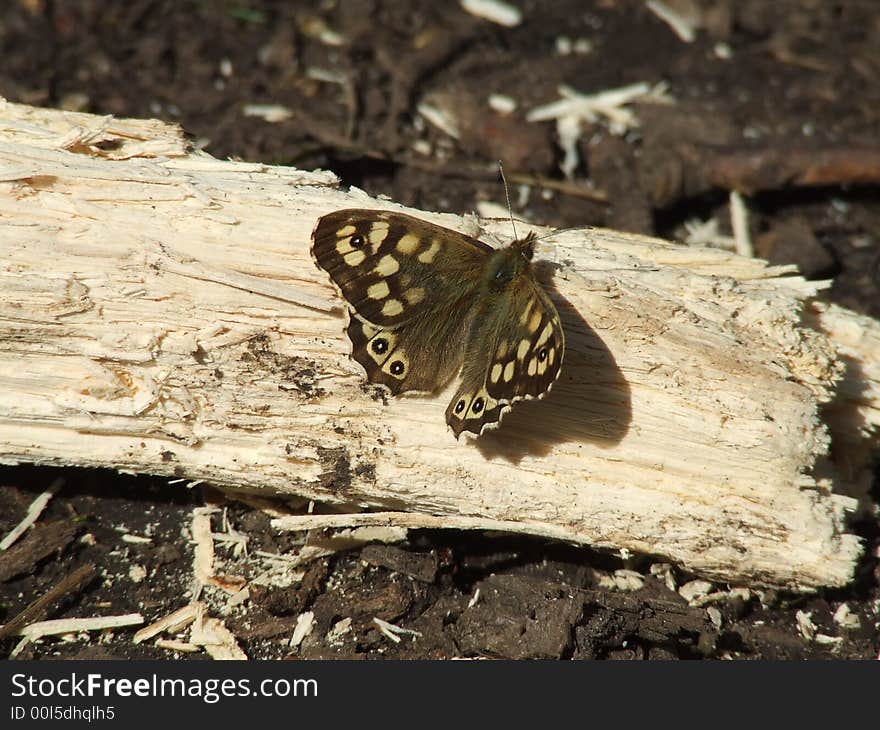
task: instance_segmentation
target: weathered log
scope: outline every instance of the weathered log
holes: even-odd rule
[[[518,404],[497,431],[474,440],[454,440],[442,416],[450,391],[435,397],[384,397],[348,357],[343,303],[309,256],[310,233],[318,216],[343,207],[401,208],[356,190],[341,192],[329,173],[217,160],[188,147],[179,129],[155,121],[121,120],[2,104],[0,119],[0,462],[111,467],[276,494],[294,494],[353,510],[377,510],[377,522],[517,531],[585,544],[656,554],[712,579],[808,589],[848,582],[861,549],[845,526],[857,500],[843,494],[864,477],[880,423],[880,324],[841,309],[810,303],[820,285],[759,261],[596,228],[558,233],[539,245],[540,267],[566,327],[567,351],[562,376],[546,400]],[[455,229],[468,225],[455,216],[407,211]],[[510,222],[484,222],[489,233],[507,237]],[[827,457],[831,438],[839,434],[834,464]]]

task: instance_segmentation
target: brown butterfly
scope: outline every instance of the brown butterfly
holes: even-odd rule
[[[478,435],[499,425],[503,415],[518,400],[540,398],[548,392],[559,375],[564,351],[564,333],[555,307],[534,275],[531,264],[536,240],[533,233],[498,250],[474,238],[401,213],[363,209],[334,211],[318,220],[312,235],[312,252],[318,266],[326,271],[351,308],[347,332],[352,344],[352,357],[364,367],[369,381],[387,387],[393,395],[408,391],[434,393],[461,372],[461,383],[446,411],[446,420],[457,438],[464,430]]]

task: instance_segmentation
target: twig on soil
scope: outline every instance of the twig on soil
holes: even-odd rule
[[[577,197],[603,204],[609,204],[608,196],[603,190],[587,187],[581,184],[563,180],[559,180],[523,173],[508,173],[508,178],[511,183],[522,184],[553,190],[573,197]]]
[[[374,616],[373,622],[383,634],[395,643],[401,642],[401,635],[407,634],[416,637],[422,637],[421,632],[401,627],[378,618]]]
[[[51,499],[64,484],[64,478],[58,478],[51,484],[49,488],[40,494],[30,505],[25,516],[20,523],[7,534],[0,543],[0,551],[4,551],[10,547],[31,525],[35,523]]]
[[[45,636],[73,633],[95,631],[137,625],[143,623],[144,619],[141,614],[134,613],[124,615],[83,618],[68,618],[38,622],[28,625],[19,632],[24,637],[11,653],[10,658],[17,656],[27,643],[35,641]]]
[[[419,159],[408,155],[394,155],[370,148],[327,129],[325,125],[314,123],[307,114],[297,109],[296,114],[298,122],[308,135],[316,139],[325,147],[360,155],[366,158],[413,168],[451,178],[493,181],[497,180],[497,170],[494,165],[490,169],[457,162],[439,162]],[[593,188],[568,180],[559,180],[522,172],[506,172],[509,183],[526,185],[552,190],[570,196],[604,204],[608,204],[608,195],[602,190]]]
[[[48,613],[51,607],[61,598],[78,591],[88,584],[95,574],[95,569],[92,565],[88,564],[80,567],[68,575],[39,598],[30,604],[6,624],[0,627],[0,639],[20,633],[27,625],[37,621]]]
[[[136,632],[132,640],[136,645],[152,638],[161,633],[176,634],[195,620],[201,611],[205,610],[205,604],[195,601],[169,614]]]
[[[410,529],[452,529],[502,531],[509,529],[510,525],[504,521],[463,515],[446,515],[440,516],[411,512],[375,512],[371,513],[357,513],[314,515],[293,515],[273,519],[270,524],[276,529],[288,531],[351,527],[392,527]],[[543,525],[540,532],[549,538],[564,539],[563,531]]]
[[[704,154],[697,155],[696,165],[705,166],[707,180],[715,186],[748,194],[761,190],[774,190],[791,186],[814,186],[880,183],[880,149],[841,146],[820,148],[795,147],[777,144],[755,149],[705,150]]]
[[[608,204],[608,196],[604,191],[567,180],[558,180],[521,172],[505,172],[509,182],[513,184],[522,184],[556,191],[563,194],[605,204]],[[447,177],[492,181],[496,181],[498,177],[497,167],[490,169],[464,165],[436,162],[409,157],[385,158],[389,161]]]
[[[569,180],[558,180],[523,172],[505,172],[509,182],[552,190],[566,195],[604,204],[608,204],[608,196],[603,190],[586,186]],[[498,178],[497,168],[488,169],[455,163],[455,164],[425,160],[409,157],[393,157],[386,160],[399,164],[446,177],[476,180],[494,181]]]
[[[70,543],[76,535],[77,527],[72,521],[64,520],[36,524],[23,540],[5,552],[0,553],[0,583],[13,577],[27,573],[40,561],[56,551],[60,551]]]

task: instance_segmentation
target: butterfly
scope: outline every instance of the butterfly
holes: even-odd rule
[[[531,263],[537,238],[532,233],[498,250],[472,237],[405,214],[369,209],[338,210],[318,219],[312,234],[312,254],[317,265],[326,272],[349,306],[348,336],[352,346],[352,358],[364,367],[369,382],[383,386],[395,395],[405,392],[435,393],[460,373],[460,384],[446,411],[446,421],[457,438],[465,431],[478,435],[497,426],[516,401],[544,397],[558,377],[564,353],[564,333],[555,306],[535,276]]]

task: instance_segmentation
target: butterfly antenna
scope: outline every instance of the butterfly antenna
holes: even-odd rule
[[[515,240],[519,240],[516,231],[512,208],[510,200],[508,184],[504,173],[502,161],[498,160],[499,171],[503,185],[508,209]],[[639,266],[632,268],[625,267],[597,270],[598,271],[655,271],[660,270],[656,267],[646,266]],[[575,230],[582,227],[574,226],[555,230],[542,236],[536,236],[532,239],[532,245],[537,242],[555,235],[559,233],[571,230]]]
[[[498,161],[500,175],[501,177],[505,193],[508,210],[513,231],[514,239],[518,241],[514,220],[512,213],[512,208],[510,200],[508,184],[504,172],[501,160]]]

